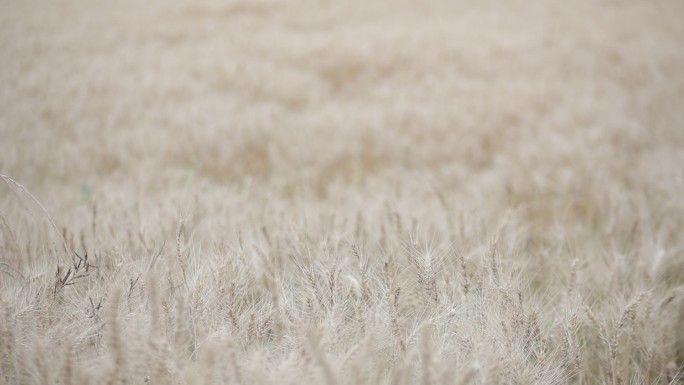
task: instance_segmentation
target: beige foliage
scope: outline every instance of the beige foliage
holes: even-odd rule
[[[678,0],[346,1],[296,0],[109,1],[59,0],[48,2],[4,0],[0,6],[0,384],[545,384],[680,384],[684,354],[684,100],[684,3]]]

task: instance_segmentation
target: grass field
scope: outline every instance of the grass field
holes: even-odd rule
[[[321,0],[164,1],[0,0],[0,384],[542,384],[680,384],[684,357],[684,2],[677,0],[343,1]]]

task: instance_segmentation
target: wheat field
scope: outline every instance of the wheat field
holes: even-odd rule
[[[684,2],[677,0],[481,0],[372,1],[292,0],[164,1],[0,0],[0,384],[408,384],[680,384],[684,360]]]

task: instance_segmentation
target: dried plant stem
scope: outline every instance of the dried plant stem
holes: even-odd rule
[[[2,178],[14,193],[18,195],[14,188],[17,188],[27,196],[39,207],[50,223],[52,227],[59,236],[62,242],[63,247],[67,255],[71,256],[72,252],[70,248],[67,243],[67,241],[52,217],[47,210],[43,205],[25,186],[18,182],[13,178],[4,174],[0,174],[0,178]]]
[[[111,295],[108,322],[108,343],[112,356],[112,365],[111,374],[107,383],[109,385],[118,385],[122,380],[122,376],[124,372],[125,356],[118,315],[119,304],[121,296],[121,289],[115,288]]]
[[[178,224],[176,236],[177,256],[182,275],[184,284],[187,290],[188,287],[186,267],[186,263],[183,256],[181,244],[181,239],[183,235],[184,231],[185,223],[186,219],[181,219]]]

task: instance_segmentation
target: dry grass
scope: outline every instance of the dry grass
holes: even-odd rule
[[[545,384],[680,384],[684,354],[684,111],[684,3],[676,0],[526,1],[410,1],[337,2],[308,0],[96,2],[65,0],[43,3],[7,0],[0,3],[0,367],[0,384]]]

